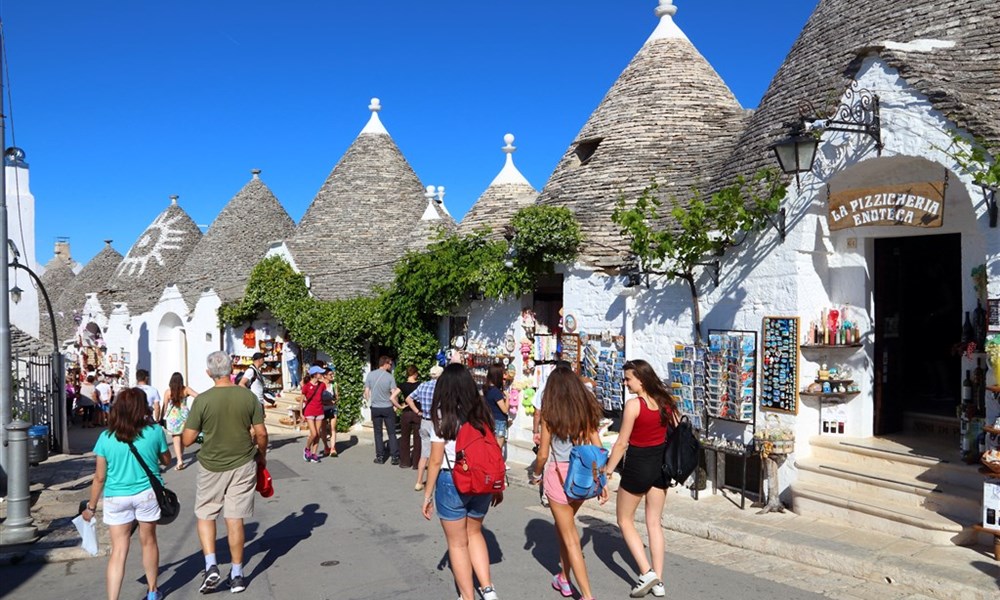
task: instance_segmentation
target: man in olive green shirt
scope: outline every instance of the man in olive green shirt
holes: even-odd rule
[[[204,440],[198,454],[199,468],[196,493],[195,514],[198,519],[198,532],[205,559],[205,575],[200,589],[202,593],[215,590],[222,581],[215,554],[216,520],[221,512],[226,521],[228,541],[233,562],[229,582],[231,592],[242,592],[245,588],[242,568],[245,537],[243,520],[253,515],[257,467],[266,465],[267,433],[264,423],[262,406],[252,392],[231,382],[232,362],[227,354],[218,350],[207,357],[207,373],[215,383],[214,387],[200,394],[190,410],[182,437],[185,446],[192,445],[200,432],[204,434]]]

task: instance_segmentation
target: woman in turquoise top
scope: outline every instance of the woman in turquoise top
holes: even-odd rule
[[[96,470],[88,503],[81,516],[88,521],[93,520],[98,500],[104,494],[104,523],[108,526],[111,540],[111,553],[107,569],[107,595],[109,600],[117,600],[123,581],[133,522],[138,521],[144,568],[148,584],[147,600],[159,600],[163,597],[157,589],[158,562],[159,558],[156,534],[156,524],[160,517],[160,509],[148,476],[129,447],[131,442],[151,472],[162,482],[158,463],[169,466],[170,456],[164,432],[160,426],[148,423],[148,406],[145,392],[138,388],[130,388],[122,391],[112,406],[107,430],[101,434],[94,448],[96,459]]]

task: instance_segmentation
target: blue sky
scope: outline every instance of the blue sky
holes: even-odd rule
[[[197,223],[207,225],[259,167],[263,179],[298,222],[326,177],[369,118],[368,100],[375,95],[383,102],[382,121],[425,185],[445,185],[447,207],[460,219],[503,165],[503,134],[516,134],[516,165],[539,190],[587,118],[656,25],[655,0],[508,0],[504,2],[298,0],[278,3],[249,0],[106,1],[0,0],[6,43],[15,142],[26,151],[35,203],[38,262],[48,262],[56,236],[70,236],[74,259],[86,263],[109,237],[123,254],[175,193]],[[677,0],[677,23],[730,86],[744,107],[754,108],[814,7],[816,0],[773,0],[765,4],[733,0]]]

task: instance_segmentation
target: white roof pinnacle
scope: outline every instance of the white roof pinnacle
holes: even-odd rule
[[[689,40],[683,32],[674,22],[673,17],[677,11],[677,7],[673,5],[673,0],[659,0],[659,4],[655,11],[656,16],[660,19],[658,26],[647,40],[647,44],[654,41],[662,39],[674,39]]]
[[[500,172],[491,183],[490,186],[508,184],[518,184],[531,185],[515,166],[513,160],[513,153],[517,150],[513,144],[515,137],[509,133],[504,136],[504,140],[506,144],[502,149],[506,156],[506,161],[504,166]]]
[[[440,220],[441,216],[435,208],[434,204],[436,201],[436,189],[434,185],[428,185],[426,188],[425,196],[428,200],[428,204],[421,218],[422,221],[436,220]]]
[[[171,202],[169,203],[172,205],[177,205],[178,203],[179,196],[177,195],[172,195],[169,197]]]
[[[444,203],[445,187],[443,186],[437,186],[437,202],[440,208],[446,215],[451,216]]]
[[[380,121],[378,114],[381,110],[380,99],[376,97],[371,99],[371,102],[368,108],[372,113],[369,121],[363,129],[362,128],[361,134],[381,134],[388,135],[388,132]]]
[[[253,180],[254,179],[260,179],[260,177],[261,169],[256,168],[251,170]]]

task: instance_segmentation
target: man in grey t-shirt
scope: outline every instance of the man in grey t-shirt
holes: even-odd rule
[[[364,398],[370,403],[376,450],[375,464],[384,464],[390,456],[393,465],[399,465],[399,456],[398,441],[396,437],[396,409],[401,407],[397,400],[399,390],[391,373],[393,366],[392,358],[385,356],[380,356],[378,363],[378,368],[370,372],[365,380]],[[387,427],[388,441],[388,454],[383,439],[383,426]]]

